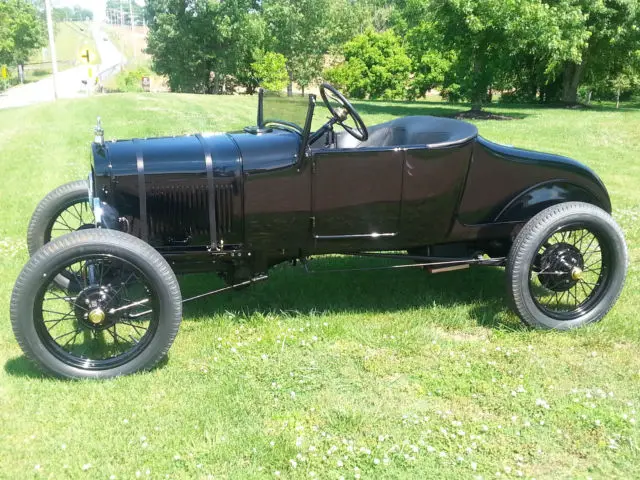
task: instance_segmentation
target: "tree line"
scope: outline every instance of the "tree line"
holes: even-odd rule
[[[322,78],[332,81],[353,97],[376,99],[418,99],[434,88],[451,101],[470,101],[476,110],[490,102],[494,92],[501,92],[503,100],[576,103],[582,93],[602,97],[629,94],[640,86],[640,0],[210,0],[147,0],[146,15],[149,25],[148,48],[156,72],[167,76],[172,90],[184,92],[221,93],[242,86],[251,94],[259,84],[291,90],[294,83],[303,89]]]

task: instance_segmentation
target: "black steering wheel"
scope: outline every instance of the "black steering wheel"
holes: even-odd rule
[[[348,133],[361,142],[367,140],[369,135],[367,128],[360,116],[355,109],[345,97],[334,87],[327,83],[323,83],[320,87],[320,93],[325,105],[330,112],[335,122],[345,129]],[[350,118],[354,121],[355,128],[344,123]],[[335,109],[330,101],[330,99],[341,106]]]

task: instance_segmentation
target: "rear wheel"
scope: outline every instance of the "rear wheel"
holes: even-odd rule
[[[146,243],[128,234],[102,229],[75,232],[46,244],[29,260],[16,281],[11,300],[11,321],[15,335],[26,356],[47,372],[59,377],[76,378],[107,378],[152,368],[167,352],[175,337],[181,320],[181,295],[174,273],[161,255]],[[62,273],[66,273],[69,281],[66,287],[61,286],[54,280]]]
[[[553,206],[541,212],[530,220],[519,233],[511,249],[507,264],[507,285],[514,309],[525,323],[538,328],[566,330],[599,321],[615,304],[623,287],[628,262],[627,249],[622,232],[611,216],[601,209],[589,204],[574,202]]]

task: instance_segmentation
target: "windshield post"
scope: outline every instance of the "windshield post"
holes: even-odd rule
[[[264,126],[264,104],[263,106],[264,98],[264,89],[259,87],[258,92],[258,102],[257,121],[257,125],[259,129],[263,128]]]
[[[301,145],[299,154],[298,159],[298,169],[302,168],[301,167],[307,152],[308,143],[310,136],[312,124],[316,103],[316,94],[309,94],[308,98],[309,100],[308,109],[305,123],[302,135]]]

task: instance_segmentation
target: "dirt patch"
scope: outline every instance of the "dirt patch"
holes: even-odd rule
[[[484,111],[474,111],[471,110],[455,114],[454,118],[461,120],[491,120],[506,121],[515,120],[518,118],[510,116],[495,114],[490,112]]]

